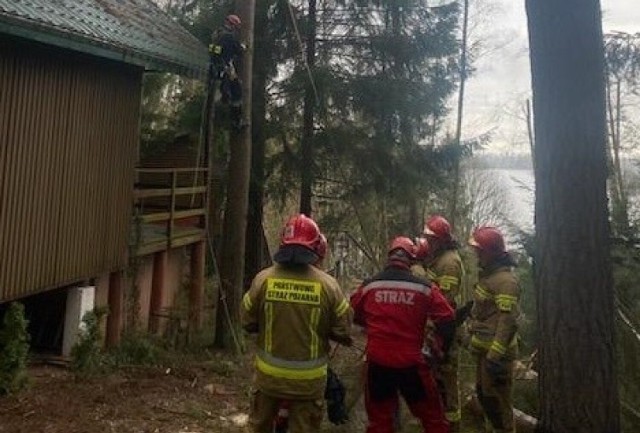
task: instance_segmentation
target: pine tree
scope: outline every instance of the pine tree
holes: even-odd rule
[[[535,118],[536,236],[536,281],[538,306],[541,415],[540,433],[618,433],[620,429],[618,392],[615,373],[614,340],[614,304],[606,189],[607,176],[604,57],[599,0],[528,0],[526,4],[529,23]]]

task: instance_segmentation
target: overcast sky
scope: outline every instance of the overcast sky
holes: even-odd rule
[[[526,125],[523,119],[523,106],[530,93],[530,77],[527,28],[524,0],[471,0],[471,3],[491,3],[490,19],[484,18],[475,33],[481,40],[498,41],[497,48],[490,49],[489,44],[485,44],[487,52],[480,57],[475,65],[476,69],[468,83],[466,99],[463,136],[469,138],[484,132],[492,131],[493,140],[490,150],[503,152],[507,151],[522,152],[528,149],[526,138]],[[605,32],[615,30],[633,33],[640,32],[640,0],[601,0]],[[485,10],[481,14],[487,15]]]

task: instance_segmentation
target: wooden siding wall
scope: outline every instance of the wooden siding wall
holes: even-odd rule
[[[91,278],[126,265],[128,239],[130,231],[134,172],[138,143],[141,70],[118,64],[103,62],[61,51],[23,44],[0,43],[0,302]]]

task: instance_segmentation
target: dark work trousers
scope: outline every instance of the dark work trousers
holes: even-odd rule
[[[513,414],[512,396],[513,376],[513,361],[507,362],[507,374],[503,381],[498,382],[492,377],[487,372],[486,366],[487,362],[486,355],[483,353],[477,355],[476,389],[478,398],[487,419],[493,427],[495,433],[515,433],[515,424]]]
[[[449,433],[449,425],[445,418],[444,407],[433,376],[428,366],[424,363],[405,368],[393,368],[382,366],[372,362],[367,362],[366,369],[365,396],[365,404],[368,417],[367,433],[394,433],[394,415],[399,404],[399,397],[401,394],[412,414],[421,421],[424,433]]]

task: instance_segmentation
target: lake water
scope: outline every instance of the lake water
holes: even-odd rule
[[[534,198],[535,184],[533,171],[529,170],[514,170],[500,169],[495,170],[499,177],[498,182],[506,187],[508,194],[508,202],[505,208],[507,217],[518,227],[526,231],[533,231],[534,213]]]

